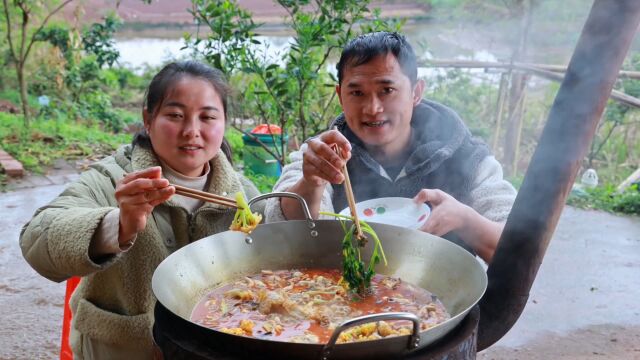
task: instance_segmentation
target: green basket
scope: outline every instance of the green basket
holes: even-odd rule
[[[246,134],[243,134],[242,138],[244,143],[243,152],[243,158],[244,166],[254,173],[272,177],[279,177],[282,170],[281,166],[277,159],[275,158],[264,149],[262,145]],[[267,146],[275,153],[279,153],[282,135],[260,134],[251,134],[254,136]],[[288,135],[284,135],[285,145],[288,139]]]

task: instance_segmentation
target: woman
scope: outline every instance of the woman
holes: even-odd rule
[[[233,218],[233,209],[176,195],[172,183],[227,196],[243,191],[248,198],[259,194],[255,186],[236,172],[221,148],[228,148],[223,139],[229,90],[221,72],[200,63],[188,61],[168,64],[152,80],[147,91],[143,113],[145,131],[135,137],[132,145],[123,146],[115,154],[94,164],[50,204],[38,210],[31,221],[23,228],[20,241],[24,257],[41,275],[58,282],[73,276],[83,276],[70,301],[73,318],[70,340],[75,359],[143,359],[152,357],[153,345],[151,332],[155,299],[151,290],[151,277],[158,264],[173,251],[193,241],[227,229]]]

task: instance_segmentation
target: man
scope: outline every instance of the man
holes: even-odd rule
[[[362,35],[346,44],[337,67],[339,84],[335,87],[343,112],[331,125],[331,129],[306,141],[300,151],[291,154],[292,163],[285,167],[273,191],[289,191],[299,194],[306,200],[313,217],[317,218],[320,211],[339,211],[347,206],[341,170],[346,161],[356,200],[362,201],[374,198],[391,196],[412,197],[418,202],[427,202],[433,211],[421,230],[439,236],[444,236],[472,250],[487,262],[490,262],[515,196],[515,189],[503,179],[501,166],[490,153],[486,145],[474,138],[455,112],[441,104],[421,99],[425,83],[418,79],[415,53],[404,37],[396,33],[377,32]],[[266,214],[267,221],[304,218],[298,202],[292,198],[272,199],[267,203]],[[331,144],[337,144],[342,154],[338,156],[331,148]]]

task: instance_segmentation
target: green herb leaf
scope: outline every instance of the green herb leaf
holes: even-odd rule
[[[343,277],[352,291],[356,291],[361,295],[365,295],[371,284],[372,279],[375,274],[375,266],[380,262],[381,257],[386,267],[387,261],[380,241],[374,230],[365,222],[360,219],[360,224],[364,232],[372,237],[374,241],[374,250],[367,266],[361,257],[360,247],[357,240],[354,235],[356,230],[355,223],[348,228],[343,220],[349,220],[353,221],[353,217],[326,212],[321,212],[321,214],[336,217],[340,222],[345,234],[342,242],[343,264]]]

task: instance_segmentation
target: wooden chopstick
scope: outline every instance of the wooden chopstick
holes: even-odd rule
[[[191,193],[194,194],[212,198],[232,203],[236,203],[236,200],[234,199],[222,196],[207,192],[195,190],[190,188],[178,185],[172,184],[170,184],[170,186],[174,186],[178,191]]]
[[[180,185],[170,184],[172,186],[176,189],[176,194],[196,199],[214,203],[221,205],[230,207],[234,208],[238,208],[237,202],[233,199],[229,198],[206,192],[196,190],[181,186]]]
[[[356,226],[356,237],[360,239],[364,238],[357,213],[355,199],[348,172],[346,162],[342,168],[342,172],[345,179],[344,186],[350,211]],[[340,150],[336,144],[333,144],[332,147],[338,156],[342,158]]]

